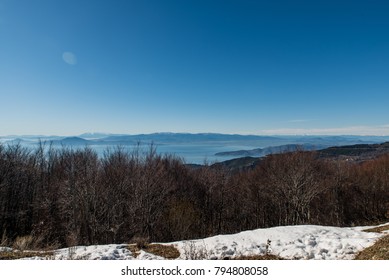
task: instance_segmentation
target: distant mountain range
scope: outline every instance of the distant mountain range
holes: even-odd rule
[[[336,136],[271,136],[204,133],[193,134],[189,133],[168,133],[160,133],[129,135],[123,134],[85,133],[77,136],[65,137],[58,136],[26,135],[21,136],[13,135],[0,137],[0,143],[7,144],[12,144],[19,143],[26,146],[33,147],[40,142],[50,143],[55,146],[79,147],[92,146],[100,151],[112,146],[126,146],[130,147],[137,144],[146,145],[154,143],[160,153],[167,153],[176,155],[185,159],[187,163],[192,163],[199,164],[206,159],[212,162],[222,162],[237,158],[246,158],[246,160],[241,160],[241,164],[236,165],[251,165],[253,158],[257,158],[276,153],[301,149],[306,150],[319,150],[323,156],[329,157],[346,153],[352,154],[359,153],[363,151],[368,152],[377,153],[384,149],[373,146],[389,140],[389,136],[356,136],[352,135]],[[352,145],[360,145],[358,152]],[[232,162],[230,164],[234,165],[236,163]]]
[[[340,159],[357,162],[365,161],[387,153],[389,153],[389,142],[386,142],[378,144],[361,144],[341,146],[335,146],[317,150],[318,155],[320,158],[335,159]],[[212,166],[216,168],[221,167],[225,168],[232,172],[250,169],[252,169],[260,163],[264,159],[263,154],[274,148],[275,153],[267,153],[270,154],[275,154],[283,152],[291,152],[301,148],[306,149],[298,145],[286,145],[284,146],[272,147],[264,149],[257,149],[251,150],[248,152],[259,150],[262,156],[245,156],[213,164]],[[240,154],[244,153],[240,151],[235,151]]]
[[[272,146],[264,148],[259,148],[248,150],[242,150],[226,152],[220,152],[215,154],[215,155],[219,156],[223,156],[256,157],[260,157],[265,156],[269,154],[273,154],[285,152],[291,151],[289,152],[300,150],[319,150],[328,147],[328,145],[320,144],[286,144],[288,145]]]
[[[339,157],[341,156],[346,157],[363,160],[368,158],[372,158],[385,153],[389,153],[389,142],[383,142],[385,143],[373,144],[361,144],[325,147],[324,149],[323,145],[317,145],[307,144],[303,145],[297,144],[293,144],[270,147],[265,148],[261,149],[243,150],[238,151],[226,152],[217,153],[216,155],[223,156],[235,156],[248,159],[249,158],[256,158],[265,156],[270,154],[274,154],[286,152],[291,152],[299,150],[310,151],[317,150],[320,157],[330,158]]]
[[[342,146],[331,147],[318,151],[320,156],[328,158],[341,157],[346,157],[350,159],[357,160],[364,160],[376,157],[385,153],[389,153],[389,142],[386,142],[378,144],[362,144]]]
[[[145,143],[166,144],[225,144],[241,146],[257,146],[258,148],[246,151],[231,151],[231,153],[238,153],[255,154],[268,153],[260,150],[271,149],[279,150],[296,148],[292,145],[301,145],[305,148],[312,149],[319,149],[325,147],[344,145],[381,143],[389,140],[389,136],[356,136],[352,135],[338,136],[271,136],[251,135],[204,133],[190,134],[192,133],[167,133],[138,134],[134,135],[118,134],[92,133],[85,133],[77,136],[65,137],[58,136],[28,135],[19,136],[15,135],[0,137],[0,141],[4,143],[11,142],[26,142],[51,141],[55,144],[84,145],[110,145],[121,144],[128,145],[135,144],[139,142]]]

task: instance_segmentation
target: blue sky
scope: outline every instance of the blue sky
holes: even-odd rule
[[[255,134],[362,134],[389,135],[389,1],[297,1],[163,0],[76,0],[0,0],[0,135],[21,134],[73,135],[88,132],[129,133],[174,132],[209,132]]]

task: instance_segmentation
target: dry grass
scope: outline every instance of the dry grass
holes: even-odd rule
[[[377,241],[374,245],[367,248],[357,254],[355,258],[357,260],[389,260],[389,235],[387,235]]]
[[[149,253],[160,256],[166,259],[176,259],[180,256],[180,252],[172,245],[153,244],[149,244],[144,250]]]
[[[355,258],[357,260],[389,260],[389,235],[386,235],[380,239],[373,245],[365,249],[357,254]],[[389,225],[384,225],[386,226],[382,226],[371,228],[363,231],[367,232],[371,232],[380,233],[384,231],[389,230]]]
[[[137,244],[133,244],[128,246],[128,248],[131,252],[134,257],[136,258],[140,254],[140,250],[144,250],[144,251],[155,255],[160,256],[166,259],[176,259],[180,256],[180,252],[172,245],[152,244],[148,244],[144,246],[143,245],[141,249]]]
[[[265,254],[267,255],[261,255],[243,256],[239,256],[231,258],[231,260],[284,260],[284,259],[278,256],[270,254]]]
[[[28,250],[39,250],[41,242],[42,242],[42,238],[36,236],[32,234],[31,235],[21,236],[16,237],[12,245],[13,249],[21,251]]]
[[[12,243],[12,249],[8,251],[0,251],[0,260],[11,260],[25,258],[40,257],[44,259],[52,259],[54,254],[53,250],[49,248],[44,249],[46,250],[39,249],[39,245],[43,239],[32,234],[30,235],[17,237]],[[10,245],[10,243],[7,239],[4,232],[1,241],[1,246]]]
[[[138,245],[130,244],[132,245],[128,245],[128,248],[131,252],[133,257],[136,258],[137,258],[137,257],[140,253],[140,249],[136,246]]]
[[[382,226],[371,228],[363,231],[368,232],[373,232],[380,233],[384,231],[389,230],[389,225],[384,225],[386,226]]]
[[[47,259],[51,259],[53,255],[53,253],[52,251],[42,252],[35,252],[17,251],[1,251],[0,254],[0,260],[12,260],[24,258],[39,257],[41,257]]]

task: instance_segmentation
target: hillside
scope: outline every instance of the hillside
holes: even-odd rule
[[[271,255],[281,259],[327,260],[354,259],[359,252],[372,245],[380,238],[386,235],[387,231],[382,233],[366,231],[371,227],[353,227],[345,228],[307,225],[289,226],[259,229],[227,235],[220,235],[202,239],[181,241],[151,245],[144,244],[141,249],[133,245],[121,244],[82,246],[60,249],[44,255],[31,257],[27,259],[51,259],[64,260],[68,259],[91,260],[140,259],[147,260],[171,258],[178,259],[229,259]],[[0,247],[0,256],[12,255],[12,248]],[[389,225],[389,223],[381,226]]]
[[[267,155],[293,151],[300,149],[307,150],[316,150],[313,146],[307,145],[294,145],[285,145],[265,148],[261,149],[245,150],[228,152],[218,153],[218,155],[227,156],[232,156],[245,155],[241,157],[216,163],[211,166],[215,167],[222,167],[232,172],[233,172],[251,169],[260,163],[262,158]],[[339,146],[334,146],[317,150],[318,155],[320,158],[349,160],[356,161],[364,161],[375,158],[384,154],[389,153],[389,142],[386,142],[378,144],[362,144]]]
[[[260,158],[250,157],[240,157],[242,158],[233,159],[213,164],[212,167],[217,168],[223,168],[232,172],[241,171],[252,169],[259,163],[261,159]]]
[[[345,157],[356,160],[363,160],[370,159],[389,152],[389,142],[386,142],[378,144],[361,144],[342,146],[335,146],[320,150],[319,153],[320,157],[328,158]]]
[[[66,138],[59,140],[55,140],[54,139],[53,144],[59,145],[72,146],[81,146],[89,144],[89,141],[80,137],[66,137]]]
[[[275,154],[285,152],[291,152],[299,150],[307,150],[305,151],[314,150],[318,150],[329,146],[325,145],[319,143],[317,144],[290,144],[275,146],[271,146],[263,148],[259,148],[248,150],[241,150],[235,151],[221,152],[214,154],[217,156],[237,156],[246,157],[244,156],[260,157],[265,156],[269,154]]]

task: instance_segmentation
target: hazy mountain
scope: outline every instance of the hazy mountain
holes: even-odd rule
[[[42,140],[47,141],[54,140],[58,140],[67,142],[73,138],[74,142],[80,142],[85,143],[81,139],[90,141],[94,144],[119,144],[117,143],[131,144],[139,142],[153,142],[157,144],[172,143],[199,143],[232,144],[249,145],[253,145],[257,144],[259,149],[263,149],[263,147],[270,147],[294,144],[319,146],[321,145],[326,147],[351,144],[369,144],[389,141],[389,136],[303,136],[299,135],[295,136],[273,136],[251,135],[230,134],[208,133],[199,133],[195,134],[189,133],[176,133],[165,132],[161,133],[141,134],[132,135],[120,134],[92,133],[86,133],[76,136],[69,137],[36,135],[26,135],[20,136],[14,135],[1,137],[11,140],[17,139],[23,141],[27,140],[34,141]]]
[[[266,136],[247,135],[231,134],[201,133],[196,134],[186,133],[153,133],[151,134],[125,135],[116,136],[114,135],[100,139],[101,141],[108,142],[130,142],[135,143],[139,141],[144,142],[153,142],[158,144],[171,143],[195,143],[236,142],[240,142],[267,141],[284,141],[278,137]]]
[[[200,164],[206,160],[210,162],[218,162],[239,157],[261,157],[273,153],[277,153],[285,151],[292,151],[302,147],[305,150],[316,150],[329,147],[359,144],[374,144],[389,141],[389,137],[372,136],[271,136],[206,133],[199,133],[195,134],[187,133],[168,133],[155,133],[149,134],[127,135],[96,133],[85,133],[78,136],[72,136],[70,137],[33,135],[12,137],[14,136],[5,136],[0,139],[2,143],[14,144],[19,143],[33,148],[41,141],[46,143],[51,143],[55,146],[68,146],[79,147],[92,146],[100,154],[107,148],[114,146],[124,146],[131,150],[133,145],[139,143],[144,147],[152,143],[156,146],[158,152],[162,154],[173,154],[184,159],[188,163]]]
[[[87,140],[79,137],[66,137],[66,138],[59,140],[57,140],[53,141],[53,144],[58,144],[68,146],[74,146],[85,145],[83,146],[90,144],[90,141]]]
[[[84,139],[99,139],[104,138],[115,135],[113,134],[103,133],[93,132],[91,133],[84,133],[80,135],[77,136]]]
[[[318,144],[320,143],[316,144],[291,144],[275,146],[265,147],[267,148],[259,148],[248,150],[242,150],[226,152],[221,152],[214,154],[217,156],[225,156],[254,157],[262,157],[271,154],[293,151],[300,150],[298,149],[310,151],[311,150],[317,150],[322,149],[329,146],[322,144]]]
[[[389,142],[386,142],[378,144],[360,144],[341,146],[334,146],[317,150],[318,156],[322,158],[335,159],[343,159],[355,161],[363,161],[368,160],[389,152]],[[216,167],[222,167],[227,169],[232,172],[235,172],[243,170],[252,169],[256,167],[263,159],[265,155],[264,155],[260,157],[255,157],[245,156],[237,158],[216,163],[211,166]],[[274,148],[273,153],[267,153],[266,155],[271,154],[276,154],[285,151],[282,151],[281,147],[292,146],[296,147],[299,145],[284,145],[286,146],[271,147],[264,149],[254,149],[253,151],[259,150],[263,153],[263,151],[269,150]],[[280,149],[280,152],[276,152],[277,149]],[[310,150],[316,150],[315,148]],[[237,153],[242,151],[236,151]],[[288,151],[293,151],[291,150],[285,150]]]
[[[319,151],[319,155],[322,157],[340,157],[340,156],[352,158],[359,160],[363,160],[375,157],[385,153],[389,153],[389,142],[385,142],[378,144],[361,144],[342,146],[336,146],[327,148]]]

